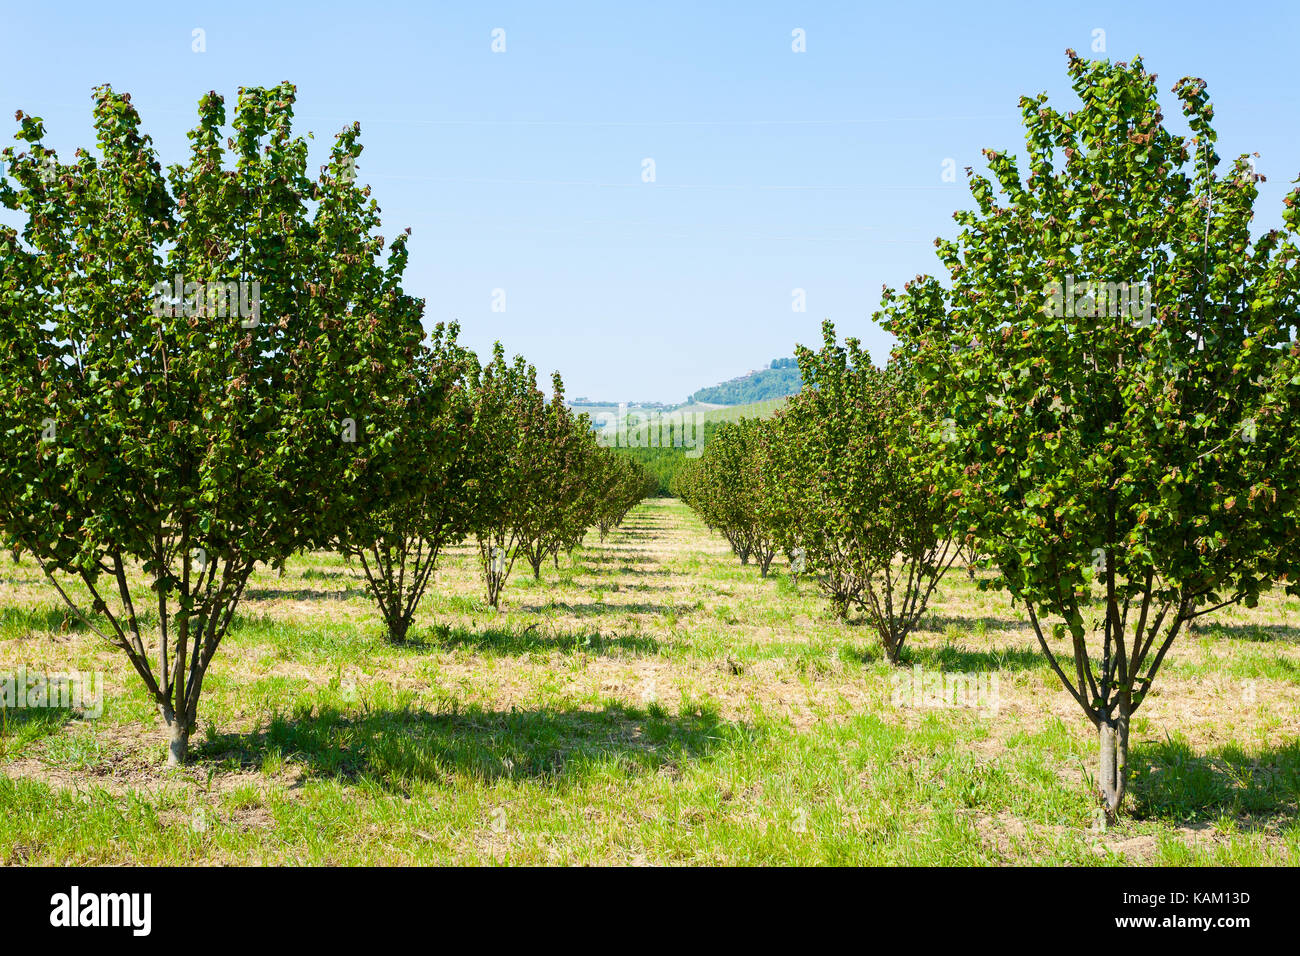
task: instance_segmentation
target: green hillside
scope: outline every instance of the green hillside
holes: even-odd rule
[[[767,368],[752,372],[720,384],[699,390],[691,395],[690,402],[727,405],[741,405],[785,397],[799,391],[802,380],[794,357],[775,359]]]

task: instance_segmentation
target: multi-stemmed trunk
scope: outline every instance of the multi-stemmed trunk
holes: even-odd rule
[[[500,597],[519,551],[514,538],[510,532],[499,529],[480,532],[476,539],[483,569],[487,600],[490,606],[495,609],[499,608]]]
[[[733,551],[740,559],[742,565],[748,565],[750,554],[750,545],[747,537],[737,530],[724,530],[724,534],[728,541]]]
[[[404,643],[407,639],[414,616],[434,570],[443,543],[440,538],[430,538],[417,534],[409,535],[393,534],[356,551],[372,594],[378,605],[385,622],[387,637],[392,643]]]
[[[121,553],[105,556],[117,594],[117,607],[111,607],[99,589],[99,577],[83,570],[79,576],[92,597],[91,610],[107,620],[108,630],[103,629],[75,603],[48,566],[41,568],[64,601],[90,631],[124,652],[157,706],[168,740],[167,766],[181,766],[187,761],[189,737],[195,725],[203,681],[219,645],[227,631],[255,562],[233,558],[211,559],[198,547],[192,550],[188,524],[167,547],[159,534],[151,564],[154,570],[153,588],[157,596],[158,634],[155,653],[151,656],[141,636],[142,630],[129,586],[125,561]],[[176,557],[181,559],[181,574],[173,576],[165,570]]]
[[[863,581],[842,540],[831,535],[803,539],[800,549],[804,562],[803,573],[811,574],[828,601],[835,616],[842,620],[847,619],[852,606],[859,601],[863,586]]]
[[[862,574],[865,596],[861,601],[880,639],[881,645],[890,663],[899,663],[906,638],[917,626],[937,585],[961,553],[950,538],[936,539],[917,552],[904,554],[895,574],[895,563],[892,559],[881,567],[865,570]]]
[[[1100,575],[1105,592],[1102,600],[1105,616],[1098,626],[1102,639],[1101,658],[1095,662],[1090,655],[1081,607],[1090,600],[1089,594],[1068,595],[1048,609],[1026,606],[1039,643],[1053,671],[1097,729],[1099,748],[1096,784],[1101,807],[1110,822],[1116,819],[1127,791],[1129,732],[1132,716],[1145,701],[1166,654],[1185,623],[1235,601],[1237,597],[1193,611],[1194,606],[1205,596],[1198,592],[1159,597],[1153,589],[1154,572],[1148,571],[1138,589],[1125,588],[1113,570],[1103,568]],[[1049,645],[1040,620],[1041,611],[1048,610],[1065,619],[1064,629],[1073,643],[1073,679]],[[1131,611],[1137,610],[1136,624],[1129,625]]]
[[[548,557],[554,556],[558,567],[558,553],[561,543],[554,531],[536,523],[522,525],[515,529],[516,548],[523,556],[534,576],[534,581],[541,581],[541,569]]]

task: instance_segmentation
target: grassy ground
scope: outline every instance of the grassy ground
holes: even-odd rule
[[[0,863],[630,863],[1097,864],[1300,863],[1300,602],[1273,594],[1256,609],[1221,612],[1177,644],[1133,731],[1135,776],[1126,818],[1107,830],[1097,824],[1089,794],[1095,742],[1082,716],[1036,653],[1023,614],[1001,595],[978,592],[960,571],[945,580],[904,673],[970,675],[997,692],[974,707],[899,706],[895,670],[881,660],[865,627],[831,620],[812,583],[746,569],[676,501],[643,504],[604,545],[597,540],[536,582],[515,574],[501,614],[485,607],[470,550],[449,554],[420,612],[413,645],[391,648],[354,571],[327,553],[297,559],[283,578],[260,572],[205,684],[191,767],[168,772],[156,718],[124,659],[69,622],[30,561],[0,565],[0,676],[17,671],[103,670],[107,684],[102,718],[87,721],[65,711],[8,710],[0,739]]]

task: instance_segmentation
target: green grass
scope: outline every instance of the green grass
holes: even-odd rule
[[[657,499],[642,506],[602,545],[596,539],[535,582],[526,574],[511,578],[500,613],[484,605],[472,549],[454,549],[443,563],[407,645],[391,646],[355,572],[332,554],[293,559],[284,577],[260,569],[206,683],[190,767],[167,771],[154,708],[120,658],[75,623],[68,625],[30,562],[9,568],[0,600],[0,676],[18,668],[94,668],[106,673],[105,714],[97,721],[58,711],[0,711],[0,863],[21,864],[831,864],[995,865],[1284,864],[1300,863],[1300,751],[1295,732],[1300,711],[1296,602],[1271,596],[1256,610],[1223,614],[1176,645],[1151,701],[1134,722],[1128,812],[1108,830],[1099,829],[1090,792],[1095,740],[1037,650],[1022,616],[1002,596],[977,591],[962,573],[946,578],[897,670],[885,661],[867,624],[833,618],[811,579],[792,580],[780,561],[766,580],[744,567],[678,503]],[[917,667],[927,674],[998,676],[998,710],[895,707],[890,690]]]

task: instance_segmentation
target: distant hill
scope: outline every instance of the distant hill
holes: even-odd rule
[[[694,403],[724,405],[728,406],[763,402],[786,397],[800,391],[801,379],[795,357],[774,359],[768,367],[750,372],[721,384],[699,390],[690,396],[690,401]]]

